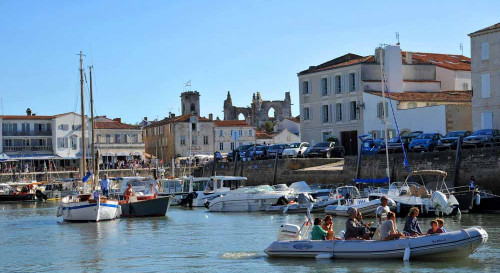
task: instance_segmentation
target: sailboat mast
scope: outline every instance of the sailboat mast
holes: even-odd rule
[[[90,96],[91,126],[91,135],[92,133],[91,140],[91,153],[93,158],[92,165],[92,169],[95,175],[97,167],[96,169],[97,164],[94,157],[95,157],[95,134],[94,129],[95,131],[94,111],[93,107],[94,103],[93,96],[92,72],[93,66],[88,66],[89,70],[90,82]]]
[[[85,130],[85,125],[84,94],[84,81],[83,76],[84,78],[83,71],[83,54],[81,50],[80,52],[80,72],[81,94],[81,120],[82,126],[81,130],[82,134],[82,142],[81,140],[82,148],[82,162],[81,166],[82,166],[81,175],[82,179],[85,174],[87,168],[86,167],[86,151]]]
[[[386,163],[386,175],[388,178],[390,184],[390,173],[389,160],[388,145],[388,141],[387,120],[387,106],[386,108],[387,101],[385,93],[385,82],[384,69],[383,65],[384,65],[382,46],[381,46],[379,51],[380,57],[381,80],[382,95],[383,103],[382,107],[383,109],[383,116],[385,137],[385,141]]]
[[[91,143],[92,165],[92,170],[94,174],[93,185],[95,187],[97,183],[95,182],[96,178],[98,182],[99,177],[98,170],[99,157],[96,155],[95,150],[95,130],[94,109],[93,91],[92,72],[93,66],[88,66],[89,70],[90,82],[90,97],[91,125],[92,127],[91,132],[92,136],[91,137]]]

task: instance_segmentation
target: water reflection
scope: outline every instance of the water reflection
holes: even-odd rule
[[[168,212],[168,217],[120,219],[96,223],[59,223],[55,215],[58,203],[22,203],[18,204],[0,204],[0,228],[3,232],[3,238],[0,242],[3,261],[0,265],[0,271],[41,272],[57,271],[76,272],[168,271],[173,272],[277,272],[380,272],[384,271],[405,272],[426,272],[438,270],[445,272],[464,272],[486,270],[500,272],[499,258],[500,215],[490,215],[464,214],[460,221],[447,217],[445,227],[450,230],[477,225],[482,226],[489,232],[490,241],[467,259],[439,262],[411,261],[406,263],[398,260],[385,261],[345,260],[268,259],[263,250],[276,239],[279,226],[284,222],[300,224],[304,221],[304,215],[270,215],[263,213],[209,213],[204,209],[188,210],[173,208]],[[345,218],[335,217],[334,222],[337,234],[345,225]],[[421,219],[420,224],[423,229],[427,228],[431,219]],[[398,227],[402,229],[404,219],[398,219]],[[325,217],[321,213],[312,217]],[[365,221],[374,221],[368,217]]]

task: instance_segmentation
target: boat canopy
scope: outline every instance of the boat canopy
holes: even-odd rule
[[[381,183],[388,183],[389,181],[389,177],[384,177],[386,178],[372,179],[354,179],[354,182],[357,183],[374,183],[372,184]]]

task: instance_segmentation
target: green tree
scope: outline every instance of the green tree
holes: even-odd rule
[[[270,121],[266,121],[264,125],[264,130],[265,128],[266,132],[270,133],[274,131],[274,127],[272,122]]]

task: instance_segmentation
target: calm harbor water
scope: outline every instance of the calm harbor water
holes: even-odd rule
[[[210,213],[203,209],[189,210],[175,207],[170,210],[167,217],[140,219],[125,219],[96,223],[62,223],[61,219],[55,217],[58,203],[32,203],[14,204],[0,203],[0,228],[2,235],[0,242],[0,272],[157,272],[161,271],[176,272],[352,272],[429,272],[437,270],[441,272],[470,272],[475,271],[500,272],[500,215],[474,214],[464,214],[459,222],[446,217],[446,228],[450,230],[477,225],[485,228],[489,235],[489,241],[468,259],[438,262],[412,261],[408,262],[398,261],[308,260],[268,259],[263,251],[276,238],[279,225],[284,222],[295,223],[302,223],[304,215],[270,215],[263,213]],[[334,221],[336,232],[340,231],[346,219],[338,217]],[[421,226],[426,228],[430,219],[421,219]],[[398,227],[402,230],[402,221],[398,218]]]

